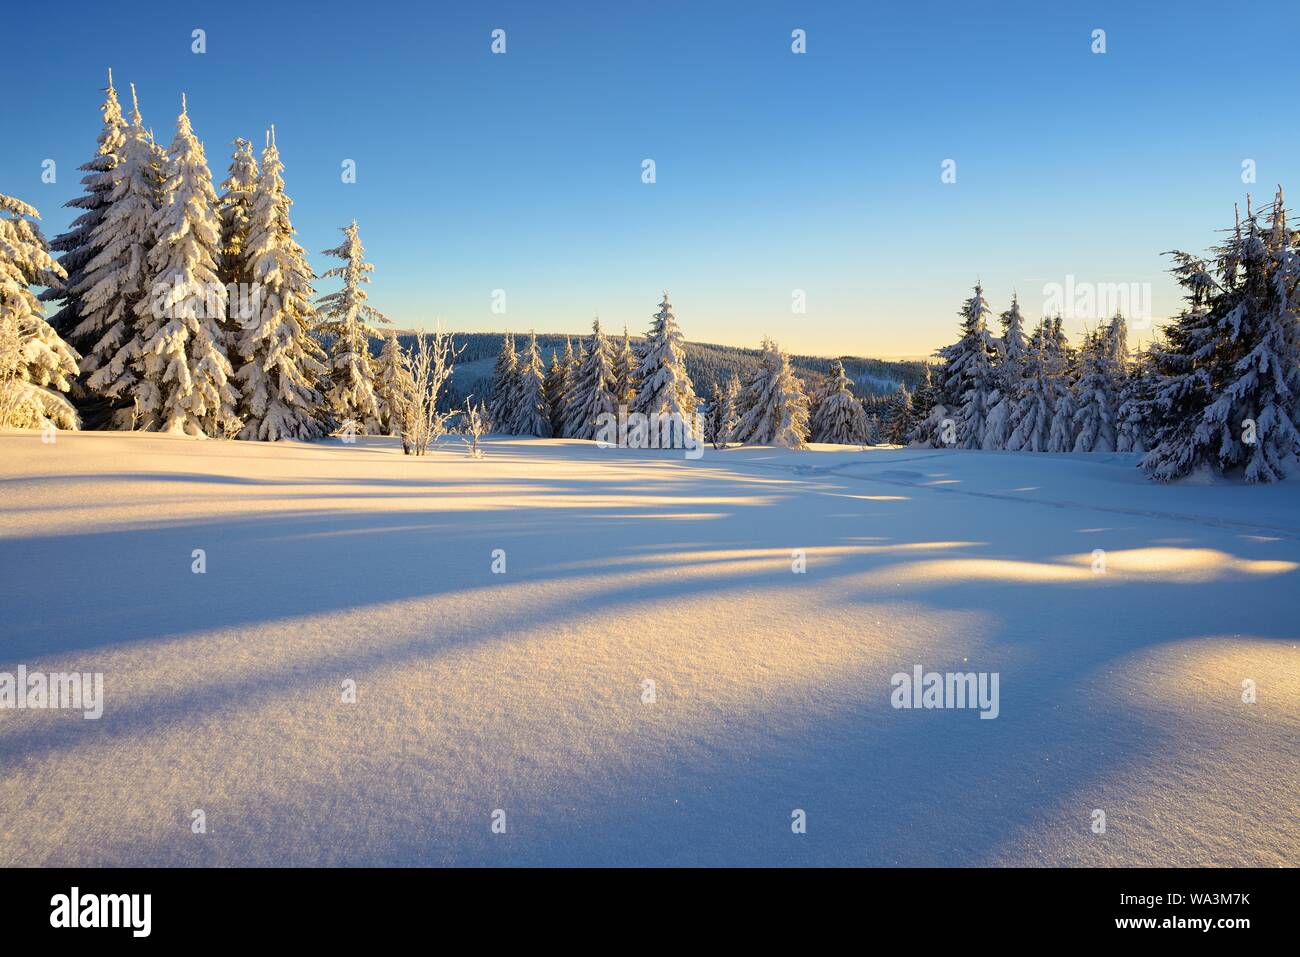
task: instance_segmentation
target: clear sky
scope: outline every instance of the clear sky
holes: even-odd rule
[[[665,286],[688,339],[746,345],[772,334],[790,351],[818,354],[922,355],[954,337],[956,310],[978,276],[996,312],[1017,289],[1030,321],[1042,314],[1047,283],[1151,283],[1156,322],[1179,308],[1162,250],[1208,246],[1247,191],[1269,201],[1279,181],[1299,191],[1300,128],[1284,91],[1294,85],[1300,7],[1287,3],[1249,10],[1220,2],[839,3],[685,2],[152,3],[12,4],[6,10],[0,190],[37,205],[51,236],[71,219],[61,205],[79,191],[77,167],[93,153],[105,70],[111,66],[120,90],[135,81],[146,121],[164,144],[170,141],[182,91],[218,182],[236,135],[256,141],[275,122],[300,241],[321,271],[342,226],[355,217],[376,270],[371,300],[403,326],[429,326],[437,316],[452,330],[580,331],[597,312],[607,326],[643,331]],[[1259,185],[1242,184],[1242,162],[1255,160]],[[57,183],[40,182],[42,160],[57,161]],[[807,53],[790,51],[795,28],[806,30]],[[190,52],[195,28],[205,29],[207,53]],[[506,30],[506,54],[489,49],[495,28]],[[343,160],[356,161],[357,182],[341,182]],[[806,291],[806,313],[791,312],[793,290]],[[506,315],[491,312],[495,289],[505,289]],[[956,183],[940,182],[945,159],[956,161]],[[1105,29],[1106,53],[1092,53],[1094,29]],[[656,183],[641,182],[646,158],[656,161]]]

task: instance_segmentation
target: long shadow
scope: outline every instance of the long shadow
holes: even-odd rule
[[[1109,708],[1063,717],[1056,709],[1103,666],[1148,648],[1217,633],[1295,641],[1279,601],[1298,581],[1295,573],[1235,580],[1234,603],[1198,604],[1199,583],[1145,579],[1055,582],[910,580],[905,566],[948,553],[869,551],[816,556],[815,548],[853,543],[863,530],[845,519],[817,526],[802,516],[849,507],[823,494],[857,487],[829,478],[787,488],[760,485],[754,506],[699,504],[700,496],[756,494],[744,475],[711,475],[673,482],[662,522],[640,521],[638,540],[580,539],[581,550],[556,544],[642,506],[541,510],[530,520],[517,511],[316,511],[154,528],[5,540],[2,661],[5,665],[81,655],[78,666],[91,671],[96,649],[267,622],[403,600],[483,588],[486,602],[496,586],[581,579],[585,604],[610,609],[685,596],[700,601],[746,588],[783,589],[797,603],[804,584],[900,571],[898,587],[861,596],[865,638],[872,605],[905,603],[981,615],[986,626],[971,639],[970,661],[903,661],[864,681],[860,696],[833,689],[811,729],[759,709],[710,761],[656,757],[643,769],[606,778],[598,765],[562,793],[524,796],[515,821],[526,838],[494,845],[473,837],[448,845],[443,831],[412,841],[409,820],[382,827],[351,863],[978,863],[1035,814],[1168,739],[1167,730],[1134,720],[1125,728]],[[427,634],[360,648],[271,673],[214,680],[199,690],[133,702],[93,735],[136,735],[279,697],[335,676],[421,662],[455,648],[510,639],[497,624],[447,627],[433,620]],[[925,544],[910,527],[933,525],[935,514],[977,544],[959,556],[1053,564],[1061,555],[1145,547],[1150,527],[1083,534],[1070,514],[1035,516],[1038,536],[1010,541],[992,516],[969,511],[951,496],[925,498],[861,506],[859,514],[887,543]],[[982,722],[974,714],[894,712],[887,707],[890,674],[917,664],[933,670],[1000,671],[1003,716]],[[652,550],[681,551],[686,539],[698,551],[813,549],[807,579],[791,574],[787,558],[683,558],[684,567],[712,573],[636,582],[633,591],[616,575],[663,567]],[[0,766],[10,766],[88,741],[84,725],[51,724],[0,735]],[[529,605],[522,627],[557,630],[583,610],[563,595]],[[276,570],[310,566],[314,588],[286,588]],[[1225,550],[1226,533],[1180,526],[1193,543]],[[567,494],[632,494],[633,483],[593,482]],[[795,843],[787,823],[794,806],[809,811],[810,832]],[[510,571],[500,579],[489,571],[492,548],[506,548]],[[1256,555],[1296,557],[1293,544],[1261,543]],[[209,570],[191,574],[191,549],[205,548]],[[253,818],[301,812],[288,807],[242,809]],[[1142,608],[1152,610],[1135,639],[1131,617]],[[322,786],[312,802],[348,800]],[[291,853],[295,863],[311,862],[312,850]],[[93,581],[82,591],[52,583]],[[139,848],[166,858],[175,848]],[[722,517],[690,517],[704,508]],[[110,595],[122,610],[103,607]]]

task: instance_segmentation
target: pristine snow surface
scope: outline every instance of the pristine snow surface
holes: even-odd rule
[[[0,864],[952,864],[1300,864],[1300,485],[1152,484],[1122,457],[823,447],[807,453],[736,448],[687,462],[680,453],[603,450],[581,441],[490,439],[479,462],[448,438],[427,458],[403,457],[394,440],[261,444],[139,434],[63,433],[49,446],[34,433],[0,435],[0,671],[103,671],[106,705],[98,722],[68,711],[0,710]],[[913,669],[999,673],[1001,714],[891,708],[891,675]],[[792,573],[792,549],[806,549],[807,573]],[[793,810],[807,812],[807,834],[791,833]],[[206,574],[191,573],[193,549],[206,550]],[[491,573],[493,549],[506,550],[506,574]],[[207,833],[191,833],[193,810],[205,811]],[[493,810],[505,810],[506,834],[491,832]],[[1106,833],[1091,832],[1093,809],[1105,810]],[[357,682],[356,704],[340,701],[346,679]],[[1105,549],[1106,573],[1094,573],[1094,549]],[[1257,686],[1257,703],[1241,701],[1247,678]],[[642,703],[644,680],[655,681],[655,703]]]

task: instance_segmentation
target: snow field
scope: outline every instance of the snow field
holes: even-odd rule
[[[1300,860],[1300,667],[1294,598],[1300,552],[1300,501],[1295,484],[1153,486],[1127,456],[1065,456],[896,449],[732,449],[687,462],[680,452],[601,451],[588,441],[491,438],[478,462],[447,439],[426,458],[403,457],[394,440],[261,444],[122,433],[61,434],[48,446],[34,433],[0,434],[1,669],[103,671],[107,701],[100,721],[61,711],[0,710],[0,864],[873,864],[1297,864]],[[1000,715],[890,707],[890,676],[919,664],[928,670],[1000,673]],[[791,833],[792,810],[807,812],[807,834]],[[205,810],[207,834],[190,832],[192,810]],[[1106,834],[1089,830],[1093,810],[1106,811]],[[206,574],[191,573],[193,549],[205,550]],[[492,550],[505,549],[506,573],[492,574]],[[506,811],[506,834],[491,833],[493,810]],[[356,704],[340,701],[346,679],[357,682]],[[1240,700],[1246,678],[1259,689],[1254,705]],[[792,573],[793,550],[805,550],[806,572]]]

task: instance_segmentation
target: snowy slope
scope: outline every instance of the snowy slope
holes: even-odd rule
[[[424,459],[404,458],[391,440],[273,445],[106,433],[61,434],[52,446],[32,434],[0,435],[0,669],[103,671],[108,701],[98,722],[68,712],[0,710],[0,864],[1300,864],[1300,571],[1300,486],[1151,485],[1125,456],[1061,456],[907,450],[710,450],[697,462],[673,453],[610,451],[577,441],[489,440],[486,459],[471,461],[454,442]],[[1001,699],[996,721],[969,711],[892,709],[890,676],[914,667],[999,672]],[[207,574],[191,574],[192,550],[206,550]],[[791,573],[792,549],[806,549],[807,573]],[[205,810],[207,834],[190,833],[192,810]],[[792,810],[807,812],[807,834],[791,833]],[[492,550],[506,550],[506,574],[491,574]],[[1106,811],[1106,834],[1090,831],[1093,809]],[[357,703],[340,702],[344,680],[357,682]],[[1241,702],[1242,680],[1256,682],[1258,702]],[[491,833],[493,810],[506,811],[506,834]],[[1105,550],[1106,574],[1093,573],[1094,549]],[[644,679],[655,681],[656,702],[642,703]]]

